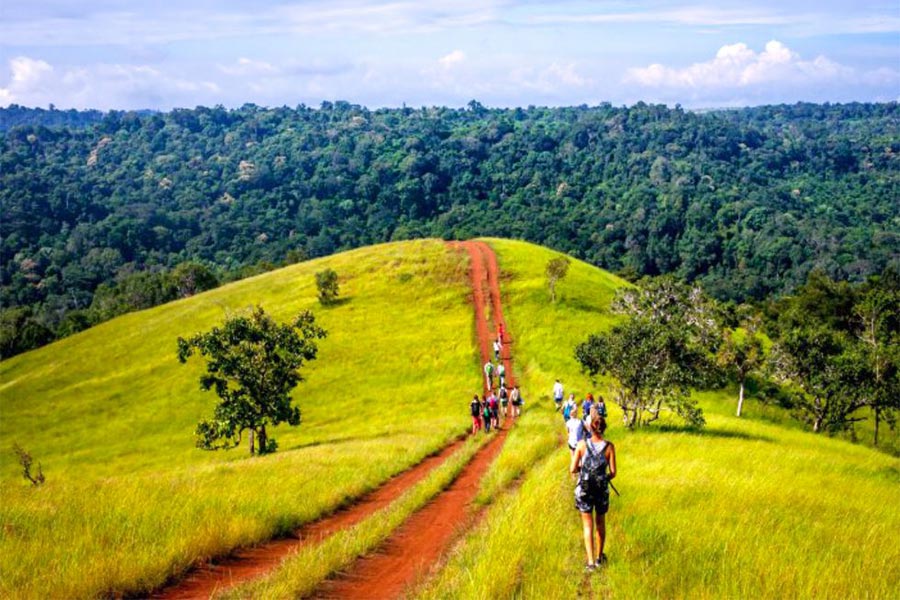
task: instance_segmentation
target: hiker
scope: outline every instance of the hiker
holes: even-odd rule
[[[499,361],[502,347],[501,343],[498,339],[493,342],[493,346],[494,356],[495,360]]]
[[[476,434],[481,428],[481,403],[477,394],[475,394],[470,404],[470,413],[473,419],[472,428],[472,435]]]
[[[489,405],[487,398],[483,398],[481,410],[485,433],[489,433],[491,426],[491,413]]]
[[[488,390],[493,388],[493,381],[494,367],[491,361],[487,361],[484,366],[484,371]]]
[[[563,406],[563,418],[564,422],[568,421],[571,415],[577,413],[577,404],[575,400],[575,393],[570,393],[569,397],[566,402]]]
[[[509,393],[504,384],[502,382],[499,392],[500,404],[501,410],[501,414],[505,420],[507,416],[507,409],[509,402]]]
[[[506,382],[506,370],[504,364],[502,362],[498,363],[497,370],[499,385],[501,388],[505,386]]]
[[[586,437],[586,428],[582,420],[578,418],[576,411],[573,411],[566,422],[566,427],[568,434],[568,444],[571,455],[574,455],[578,442],[579,442]]]
[[[518,384],[513,389],[510,394],[510,401],[512,406],[513,416],[518,417],[521,412],[521,407],[524,402],[521,396]]]
[[[492,390],[488,398],[488,405],[490,412],[491,420],[491,424],[495,429],[499,429],[499,420],[498,401],[496,396]]]
[[[505,338],[505,327],[503,322],[502,321],[498,323],[498,339],[497,337],[498,342],[503,343]]]
[[[570,464],[570,473],[577,474],[577,483],[575,489],[575,507],[582,515],[583,533],[587,560],[586,571],[590,572],[606,562],[607,558],[603,551],[606,539],[605,515],[609,507],[609,481],[616,476],[616,459],[614,445],[603,438],[606,427],[606,420],[596,414],[591,420],[589,434],[582,441],[578,442]],[[599,542],[595,538],[595,531]]]
[[[560,410],[564,395],[564,389],[559,379],[557,379],[553,387],[553,396],[556,407],[557,412]]]
[[[605,401],[602,395],[598,395],[597,400],[593,407],[596,408],[598,414],[605,419],[608,415],[606,406]]]
[[[581,410],[582,408],[582,419],[587,420],[590,415],[591,409],[594,405],[592,393],[588,393],[582,403]]]

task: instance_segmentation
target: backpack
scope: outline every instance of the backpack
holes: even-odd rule
[[[568,421],[570,416],[571,406],[572,405],[566,404],[563,409],[563,416],[564,420]]]
[[[470,403],[471,416],[476,417],[480,416],[480,411],[481,407],[480,402],[474,401]]]
[[[607,482],[607,472],[608,464],[605,455],[605,449],[608,443],[603,441],[599,450],[593,449],[593,443],[588,437],[585,441],[586,451],[582,459],[580,474],[580,482],[587,485],[590,489],[597,490],[602,490]]]

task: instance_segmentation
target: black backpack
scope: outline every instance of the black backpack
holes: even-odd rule
[[[476,417],[480,417],[480,411],[481,407],[480,402],[472,401],[470,405],[471,416]]]
[[[586,451],[582,459],[580,475],[580,480],[583,484],[587,484],[592,489],[603,489],[607,482],[607,472],[608,464],[605,455],[605,449],[608,442],[603,442],[601,450],[595,450],[590,439],[586,439],[585,442]]]

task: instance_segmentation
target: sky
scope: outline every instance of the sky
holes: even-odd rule
[[[666,2],[647,0],[616,1],[468,0],[177,0],[0,0],[0,105],[111,110],[192,108],[201,105],[319,106],[323,101],[341,100],[370,107],[463,106],[474,99],[489,107],[595,105],[604,102],[625,106],[641,101],[696,108],[712,108],[798,102],[900,101],[900,1],[791,0]]]

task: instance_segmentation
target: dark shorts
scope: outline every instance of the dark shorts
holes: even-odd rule
[[[596,512],[597,515],[603,515],[608,512],[609,504],[609,490],[608,485],[604,485],[599,489],[587,485],[583,485],[580,480],[575,489],[575,508],[580,512],[585,513]]]

